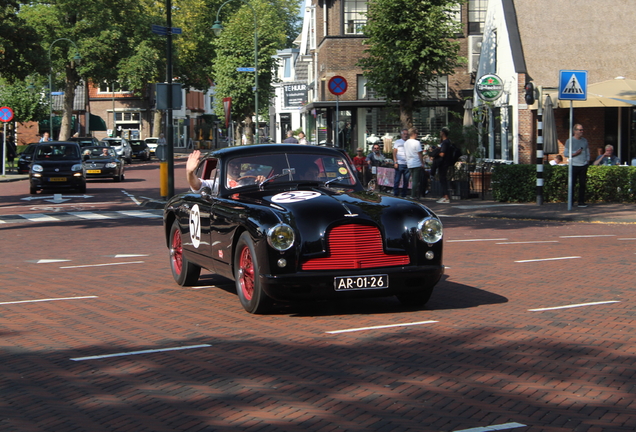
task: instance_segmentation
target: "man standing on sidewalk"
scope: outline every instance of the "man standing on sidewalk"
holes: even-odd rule
[[[583,137],[583,128],[581,124],[575,124],[573,130],[572,147],[572,154],[571,158],[569,152],[570,146],[570,138],[565,143],[564,155],[571,159],[572,169],[572,190],[573,192],[577,181],[579,186],[578,201],[578,207],[587,207],[585,200],[587,177],[587,170],[590,158],[589,145],[587,139]]]
[[[419,199],[421,195],[420,184],[420,179],[423,162],[423,152],[421,144],[417,139],[418,133],[416,128],[413,127],[408,130],[409,138],[404,144],[404,148],[407,166],[408,167],[412,183],[411,198],[414,199]]]
[[[401,138],[397,140],[393,143],[393,155],[395,172],[393,192],[394,196],[399,196],[399,184],[401,179],[403,180],[403,184],[401,196],[406,198],[410,174],[407,164],[404,148],[404,144],[409,137],[408,133],[408,129],[403,129],[401,132]]]

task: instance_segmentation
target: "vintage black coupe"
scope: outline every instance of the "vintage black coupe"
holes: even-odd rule
[[[234,280],[241,305],[250,313],[266,313],[273,301],[287,302],[372,296],[396,296],[404,304],[416,307],[427,302],[442,274],[443,229],[439,218],[429,209],[420,203],[368,191],[358,181],[355,169],[346,153],[333,148],[287,144],[228,147],[202,157],[196,172],[198,177],[206,181],[200,191],[190,191],[174,196],[164,207],[164,226],[173,277],[179,285],[191,286],[197,283],[202,268]]]

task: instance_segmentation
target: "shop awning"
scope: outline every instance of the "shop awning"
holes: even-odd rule
[[[105,122],[100,116],[92,114],[90,114],[89,125],[89,130],[92,131],[107,131],[107,127]]]
[[[630,107],[636,105],[636,80],[632,80],[623,78],[618,78],[588,85],[587,90],[587,101],[573,101],[573,108],[596,107]],[[557,105],[561,108],[569,108],[570,104],[570,100],[559,100]],[[558,92],[550,92],[553,99],[558,98]]]

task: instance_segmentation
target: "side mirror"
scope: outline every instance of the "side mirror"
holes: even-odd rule
[[[211,200],[212,196],[212,192],[210,188],[208,187],[203,187],[200,192],[201,193],[201,197],[205,200]]]

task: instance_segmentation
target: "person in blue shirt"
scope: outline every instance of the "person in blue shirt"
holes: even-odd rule
[[[596,165],[608,165],[610,166],[615,165],[619,165],[620,161],[618,157],[614,156],[613,153],[614,149],[612,145],[605,145],[605,153],[598,156],[593,164]]]

